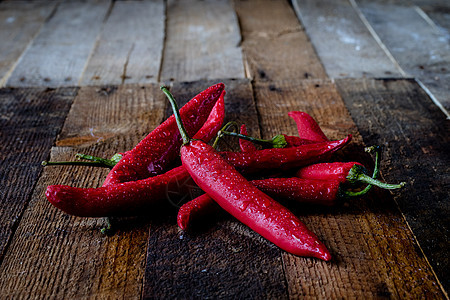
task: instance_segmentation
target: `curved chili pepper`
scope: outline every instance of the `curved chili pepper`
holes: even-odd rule
[[[333,153],[343,147],[351,141],[352,136],[348,135],[347,137],[341,140],[325,142],[303,145],[296,147],[276,149],[277,148],[259,150],[252,152],[220,152],[220,155],[224,158],[239,171],[245,173],[252,173],[267,169],[273,169],[284,170],[308,165],[327,158]]]
[[[327,141],[329,140],[323,132],[317,122],[308,114],[304,112],[298,111],[292,111],[287,114],[292,118],[293,118],[296,123],[299,135],[299,137],[313,141],[320,142]]]
[[[267,178],[269,179],[255,180],[251,181],[251,184],[268,195],[275,198],[282,198],[291,200],[302,203],[307,203],[330,206],[343,197],[345,193],[342,193],[340,189],[340,182],[336,180],[329,181],[317,180],[312,180],[296,178]],[[200,219],[206,215],[218,213],[220,211],[220,207],[208,194],[204,194],[182,205],[179,210],[177,216],[177,223],[181,230],[187,230],[192,220]]]
[[[304,167],[300,169],[296,172],[295,176],[299,178],[309,179],[326,180],[336,180],[343,183],[347,181],[346,177],[348,176],[351,169],[355,168],[361,169],[361,171],[367,174],[367,170],[365,169],[363,165],[357,162],[335,162],[331,163],[322,163],[314,164]]]
[[[168,191],[187,192],[179,190],[184,187],[178,182],[184,182],[190,178],[184,167],[180,166],[160,175],[141,180],[109,185],[98,188],[79,188],[62,185],[52,185],[47,188],[46,194],[47,200],[56,207],[69,214],[84,217],[95,217],[126,216],[135,215],[145,211],[146,208],[153,207],[157,204],[161,204],[167,197]]]
[[[175,118],[171,116],[148,135],[131,150],[124,153],[122,159],[114,167],[108,175],[103,185],[115,184],[123,182],[133,181],[150,177],[164,172],[169,164],[177,157],[179,148],[181,145],[180,135],[176,126]],[[224,83],[219,83],[208,88],[196,96],[185,105],[183,107],[180,112],[183,118],[186,122],[188,132],[193,135],[200,129],[207,119],[213,107],[224,89]]]
[[[138,208],[139,206],[143,209],[152,203],[159,203],[163,200],[167,199],[167,195],[162,192],[161,182],[166,183],[170,180],[170,182],[183,182],[189,178],[189,175],[182,165],[163,174],[141,180],[112,185],[105,186],[95,189],[89,189],[77,188],[64,185],[48,186],[46,194],[47,198],[53,205],[69,214],[80,216],[101,217],[123,215],[128,215],[134,211],[134,207]],[[249,156],[247,153],[237,153],[243,157],[233,156],[229,163],[233,165],[237,162],[237,166],[245,173],[251,173],[257,170],[261,170],[265,167],[272,169],[280,166],[284,168],[288,168],[290,164],[296,166],[300,164],[296,159],[306,158],[305,154],[289,156],[286,161],[286,155],[272,157],[267,150],[286,150],[284,149],[268,149],[255,151],[251,154],[255,159],[249,159],[250,163],[247,167],[245,164]],[[166,192],[181,193],[180,188],[177,184],[166,186]],[[308,161],[320,159],[320,150],[319,153],[311,153],[318,156],[308,156]],[[219,152],[220,156],[224,155],[226,160],[233,152]],[[260,165],[257,169],[254,164],[256,158]],[[339,147],[343,145],[338,143]],[[97,211],[94,208],[99,207]]]
[[[217,153],[215,149],[201,141],[190,139],[184,128],[174,99],[166,89],[162,88],[170,100],[183,141],[183,145],[180,151],[181,160],[183,165],[200,188],[206,192],[223,208],[249,227],[281,248],[295,255],[316,257],[327,261],[331,259],[331,255],[326,248],[317,238],[301,221],[287,209],[252,185]]]
[[[361,196],[369,191],[367,188],[360,192],[354,192],[346,189],[343,182],[337,179],[333,180],[306,179],[294,177],[295,178],[272,178],[257,180],[252,180],[251,184],[271,197],[287,199],[301,203],[306,203],[331,206],[340,201],[347,198]],[[177,217],[177,223],[180,228],[184,230],[188,228],[191,219],[196,219],[208,214],[216,213],[220,208],[211,197],[205,194],[186,203],[180,207]],[[384,184],[383,188],[391,189],[402,188],[403,184],[396,185]],[[366,181],[359,181],[358,182],[363,183]]]
[[[212,138],[216,136],[219,130],[220,130],[225,118],[225,110],[224,97],[227,92],[223,91],[218,99],[206,121],[200,129],[194,136],[194,139],[198,139],[208,143]]]

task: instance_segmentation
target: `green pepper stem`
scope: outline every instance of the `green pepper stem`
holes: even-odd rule
[[[167,97],[172,107],[178,128],[180,132],[183,141],[183,145],[185,145],[189,144],[190,140],[191,140],[187,133],[187,132],[182,122],[181,116],[179,111],[178,106],[173,96],[170,92],[165,86],[161,86],[160,90],[161,89]]]
[[[372,178],[375,179],[378,177],[379,173],[380,161],[380,157],[381,147],[377,145],[376,146],[372,146],[368,147],[365,148],[365,152],[366,152],[370,153],[375,152],[375,164],[373,172]],[[373,186],[372,184],[368,184],[363,190],[356,192],[348,191],[344,192],[345,195],[349,197],[358,197],[363,195],[369,192],[369,191]]]
[[[233,136],[253,142],[261,145],[266,146],[268,145],[273,148],[284,148],[287,144],[284,135],[278,135],[274,137],[270,140],[266,140],[253,137],[245,135],[243,135],[239,133],[224,131],[221,130],[221,133],[226,135]]]
[[[365,183],[377,186],[381,188],[388,189],[397,189],[402,187],[406,184],[403,182],[399,184],[390,184],[378,181],[378,180],[371,177],[363,173],[363,167],[359,165],[355,165],[350,171],[347,177],[346,176],[347,181],[351,183],[355,183],[359,182],[361,183]]]
[[[113,230],[112,219],[109,217],[105,217],[104,219],[105,223],[105,227],[104,225],[100,230],[101,233],[106,235],[111,234]]]
[[[56,161],[58,162],[43,161],[42,164],[44,166],[67,165],[86,166],[102,167],[111,168],[112,168],[117,164],[122,157],[122,155],[117,153],[110,159],[107,159],[90,155],[83,154],[77,153],[75,156],[80,159],[85,159],[89,161]]]
[[[231,127],[232,127],[234,128],[232,129],[237,131],[238,127],[238,125],[236,121],[230,121],[222,127],[222,129],[218,131],[217,136],[212,146],[214,148],[216,148],[217,145],[221,137],[222,139],[223,135],[222,131],[226,131],[227,130]]]
[[[46,166],[66,165],[85,166],[105,167],[112,168],[100,162],[94,161],[86,161],[88,162],[82,161],[55,161],[57,162],[49,161],[42,161],[41,165]]]

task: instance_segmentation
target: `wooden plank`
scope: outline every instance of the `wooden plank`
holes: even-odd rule
[[[96,187],[101,185],[108,171],[102,168],[76,167],[46,167],[37,185],[22,219],[0,267],[0,295],[9,298],[44,298],[67,299],[96,297],[101,298],[115,298],[119,295],[124,298],[138,299],[142,292],[142,282],[148,233],[148,221],[144,218],[129,218],[117,220],[117,233],[110,237],[100,234],[99,229],[103,224],[102,219],[72,217],[67,215],[50,205],[43,194],[48,184],[65,184],[83,187]],[[142,137],[144,129],[153,128],[162,121],[164,109],[163,97],[158,85],[140,86],[126,86],[112,89],[107,93],[95,87],[85,87],[81,89],[70,111],[63,131],[58,142],[70,147],[57,146],[52,149],[51,160],[67,160],[73,159],[75,152],[83,152],[101,156],[109,156],[116,152],[131,148]],[[85,135],[86,127],[92,127],[94,134],[106,134],[115,133],[114,137],[106,138],[95,143],[77,144],[75,137],[70,144],[67,137],[70,130],[79,132],[80,140]],[[110,129],[97,130],[97,124],[108,124]],[[114,132],[114,127],[120,128],[119,132]]]
[[[299,18],[305,27],[308,34],[322,62],[329,77],[333,78],[352,77],[402,77],[404,73],[377,42],[354,8],[348,0],[329,1],[323,0],[310,0],[304,1],[294,0],[293,4]]]
[[[424,19],[428,21],[432,27],[436,26],[448,40],[450,37],[450,5],[448,1],[444,0],[413,0],[412,2],[416,5],[415,9],[418,10],[419,14],[423,15]]]
[[[176,224],[176,209],[171,214],[152,221],[149,239],[143,297],[160,299],[175,298],[199,299],[236,298],[254,299],[269,298],[278,299],[287,297],[287,293],[281,261],[280,252],[278,248],[255,233],[239,222],[228,216],[216,216],[212,222],[200,223],[195,231],[185,232],[180,232]],[[246,80],[240,80],[232,81],[225,81],[227,93],[226,100],[227,120],[235,120],[246,123],[250,129],[258,131],[256,110],[254,104],[250,82]],[[177,99],[189,99],[213,82],[174,83],[172,90]]]
[[[96,47],[89,61],[81,81],[82,85],[94,85],[136,83],[146,83],[157,82],[161,63],[164,35],[164,4],[162,0],[155,1],[116,1],[104,26]]]
[[[334,258],[329,262],[297,257],[283,252],[283,259],[290,299],[338,298],[354,298],[369,299],[385,297],[390,298],[440,298],[444,296],[426,259],[418,249],[412,234],[388,192],[375,190],[363,198],[346,200],[343,204],[331,208],[315,207],[286,203],[329,248]],[[333,82],[329,80],[292,80],[288,81],[255,84],[255,97],[261,121],[262,137],[269,138],[275,131],[293,135],[296,130],[295,124],[288,119],[287,112],[293,110],[301,110],[310,113],[324,128],[324,132],[332,139],[341,138],[348,133],[352,133],[355,137],[353,144],[347,147],[340,159],[362,161],[365,165],[371,162],[362,152],[363,145],[359,134]],[[398,175],[392,181],[406,178]],[[392,161],[386,160],[383,165],[389,165]],[[365,107],[371,107],[368,102]],[[383,128],[381,123],[378,128]]]
[[[0,21],[2,25],[0,27],[0,40],[2,41],[0,45],[0,87],[4,86],[7,79],[11,73],[21,55],[31,42],[40,29],[42,25],[55,9],[57,2],[19,1],[5,2],[0,3]]]
[[[448,154],[449,144],[449,123],[424,92],[414,81],[398,80],[339,80],[337,83],[345,102],[351,113],[366,143],[385,146],[383,171],[386,179],[390,181],[406,180],[408,184],[404,190],[394,194],[396,201],[418,241],[421,247],[420,251],[424,252],[446,290],[450,288],[449,277],[449,260],[448,256],[449,240],[450,209],[449,202],[450,163]]]
[[[35,186],[42,169],[41,162],[48,157],[50,149],[59,133],[77,91],[75,88],[70,88],[54,90],[36,89],[5,89],[0,89],[0,158],[0,194],[2,199],[0,205],[0,259],[1,263],[11,239],[22,217],[24,211],[31,197],[32,190]]]
[[[43,26],[39,34],[27,50],[23,55],[20,61],[8,80],[6,86],[24,87],[29,86],[47,86],[51,87],[62,86],[73,86],[77,85],[101,28],[104,19],[110,5],[110,1],[106,0],[87,2],[77,1],[61,2],[58,6],[57,10],[50,20]]]
[[[325,78],[326,74],[304,30],[298,20],[291,6],[285,1],[256,0],[250,1],[241,1],[235,0],[234,4],[239,20],[240,28],[241,26],[242,42],[247,76],[251,78],[256,78],[261,81],[282,80],[293,78]]]
[[[193,81],[201,79],[232,78],[245,78],[240,43],[241,39],[236,15],[229,0],[221,1],[209,0],[205,1],[195,0],[168,0],[167,5],[166,38],[161,75],[161,81],[175,80],[180,81]]]
[[[450,45],[448,36],[443,35],[441,31],[430,23],[420,14],[416,8],[408,3],[388,3],[373,1],[358,0],[357,3],[371,25],[405,72],[418,79],[429,89],[436,99],[446,110],[450,109],[450,96],[448,92],[450,88]]]

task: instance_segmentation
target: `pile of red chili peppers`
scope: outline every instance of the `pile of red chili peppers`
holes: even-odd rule
[[[300,256],[315,257],[327,261],[332,258],[324,244],[291,212],[274,199],[282,198],[304,203],[331,205],[342,199],[363,195],[374,185],[389,189],[399,188],[404,184],[394,185],[383,183],[375,179],[378,173],[378,151],[373,175],[369,176],[366,169],[359,162],[327,162],[333,153],[350,142],[351,134],[339,141],[329,141],[314,119],[305,112],[289,112],[297,125],[299,137],[281,134],[270,140],[262,140],[247,136],[246,126],[242,125],[239,133],[227,130],[238,124],[231,122],[221,129],[225,114],[225,85],[220,83],[210,87],[196,96],[179,110],[175,100],[166,87],[160,87],[171,103],[174,114],[154,130],[132,149],[109,160],[85,155],[79,156],[90,161],[45,163],[49,164],[76,164],[106,166],[112,168],[101,188],[79,188],[62,185],[52,185],[47,188],[46,195],[50,203],[68,214],[85,217],[104,217],[137,215],[149,209],[156,209],[166,201],[169,191],[181,194],[188,193],[189,186],[196,185],[206,193],[186,203],[179,210],[177,221],[180,228],[186,230],[192,220],[221,209],[226,211],[255,231],[287,252]],[[214,147],[207,144],[214,136],[218,136],[215,143],[225,135],[239,137],[240,152],[216,151]],[[247,179],[248,174],[269,174],[276,171],[279,176],[252,180]],[[177,157],[181,157],[182,166],[171,168]],[[261,150],[254,143],[265,145]],[[283,177],[287,174],[296,174],[290,177]],[[180,186],[180,182],[191,182]]]

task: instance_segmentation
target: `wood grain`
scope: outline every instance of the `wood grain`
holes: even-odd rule
[[[212,221],[198,222],[193,231],[185,232],[179,231],[176,224],[176,217],[177,209],[170,214],[152,221],[149,238],[143,297],[160,299],[175,298],[247,298],[255,299],[266,298],[286,298],[287,294],[279,249],[239,222],[226,215],[212,217]],[[250,82],[246,80],[225,80],[227,93],[226,98],[227,120],[234,120],[247,123],[252,129],[257,120]],[[211,84],[203,82],[175,84],[171,90],[177,99],[189,99],[197,93]]]
[[[286,203],[329,248],[334,258],[328,263],[312,259],[298,257],[283,252],[283,260],[289,292],[289,297],[293,299],[304,298],[310,299],[321,298],[417,298],[423,297],[438,298],[443,297],[443,293],[424,255],[419,251],[415,240],[389,193],[375,189],[371,194],[361,199],[350,199],[341,206],[330,208],[300,206]],[[296,81],[287,81],[255,84],[255,98],[260,116],[263,136],[267,138],[273,134],[269,128],[274,128],[284,133],[293,134],[296,126],[287,122],[286,112],[292,110],[301,110],[309,113],[318,120],[319,124],[324,124],[324,131],[332,140],[350,132],[355,136],[353,146],[348,147],[341,159],[361,161],[368,165],[368,158],[362,154],[363,145],[359,134],[347,111],[335,85],[329,80],[310,80]]]
[[[295,14],[291,6],[285,1],[258,0],[248,1],[239,1],[235,0],[234,4],[239,20],[242,37],[242,47],[243,49],[247,76],[261,81],[282,80],[293,78],[322,78],[326,77],[325,71]]]
[[[302,1],[294,0],[293,4],[299,18],[305,27],[306,31],[322,62],[329,77],[333,78],[352,77],[403,77],[402,71],[398,66],[396,62],[391,59],[373,37],[371,33],[361,19],[357,12],[353,7],[348,0],[329,1],[323,0],[318,1],[314,0]]]
[[[41,27],[49,16],[53,13],[56,7],[57,2],[43,2],[16,1],[12,2],[4,2],[0,3],[0,40],[2,41],[0,45],[0,88],[4,85],[18,61],[20,57],[25,50],[39,31]]]
[[[0,89],[0,129],[0,193],[2,200],[0,204],[0,217],[2,226],[0,226],[0,264],[3,259],[11,238],[20,222],[24,211],[30,199],[31,193],[42,170],[41,162],[48,157],[50,149],[59,133],[77,90],[72,88],[53,90],[47,90],[43,88],[16,90],[18,89]]]
[[[72,1],[60,3],[54,15],[45,24],[24,54],[8,80],[6,86],[24,87],[29,86],[46,86],[50,87],[65,86],[73,86],[77,85],[96,40],[111,2],[104,0],[91,1],[93,2]]]
[[[448,37],[448,33],[444,34],[435,26],[431,24],[420,14],[416,8],[408,3],[385,3],[374,1],[357,0],[358,5],[370,23],[399,64],[405,71],[413,77],[418,78],[431,92],[439,102],[446,110],[450,110],[450,96],[448,92],[450,88],[450,45]]]
[[[162,0],[156,1],[115,1],[111,12],[103,28],[95,49],[89,60],[81,81],[81,85],[92,85],[157,82],[161,63],[164,37],[164,4]]]
[[[387,180],[392,181],[404,180],[408,183],[407,187],[402,191],[394,193],[394,198],[412,230],[420,245],[446,290],[450,287],[449,278],[448,259],[450,211],[449,201],[450,163],[448,153],[449,145],[449,122],[419,86],[412,80],[361,80],[338,80],[337,84],[345,102],[351,113],[366,143],[383,145],[385,149],[382,170]]]
[[[229,1],[217,1],[209,0],[205,1],[195,0],[168,0],[167,5],[166,37],[161,74],[161,81],[175,80],[180,81],[193,81],[203,79],[230,78],[245,78],[240,43],[241,39],[236,15]]]
[[[66,166],[46,168],[36,187],[26,210],[0,267],[0,295],[12,298],[115,298],[119,295],[125,298],[138,298],[142,291],[142,282],[148,233],[148,220],[142,218],[116,219],[117,232],[112,238],[101,234],[99,230],[103,223],[102,219],[80,218],[69,216],[51,206],[44,196],[46,186],[52,184],[65,184],[82,187],[97,187],[102,184],[108,170],[98,168]],[[150,130],[162,121],[164,106],[161,101],[159,87],[155,85],[141,87],[136,85],[110,89],[87,87],[82,88],[77,96],[67,118],[64,128],[57,142],[64,145],[52,148],[51,160],[71,160],[76,152],[82,152],[99,156],[109,156],[117,152],[132,148],[142,137],[144,130]],[[110,137],[80,144],[77,140],[83,140],[89,128],[94,128],[93,133]],[[110,130],[105,127],[98,130],[97,124],[108,125]]]

